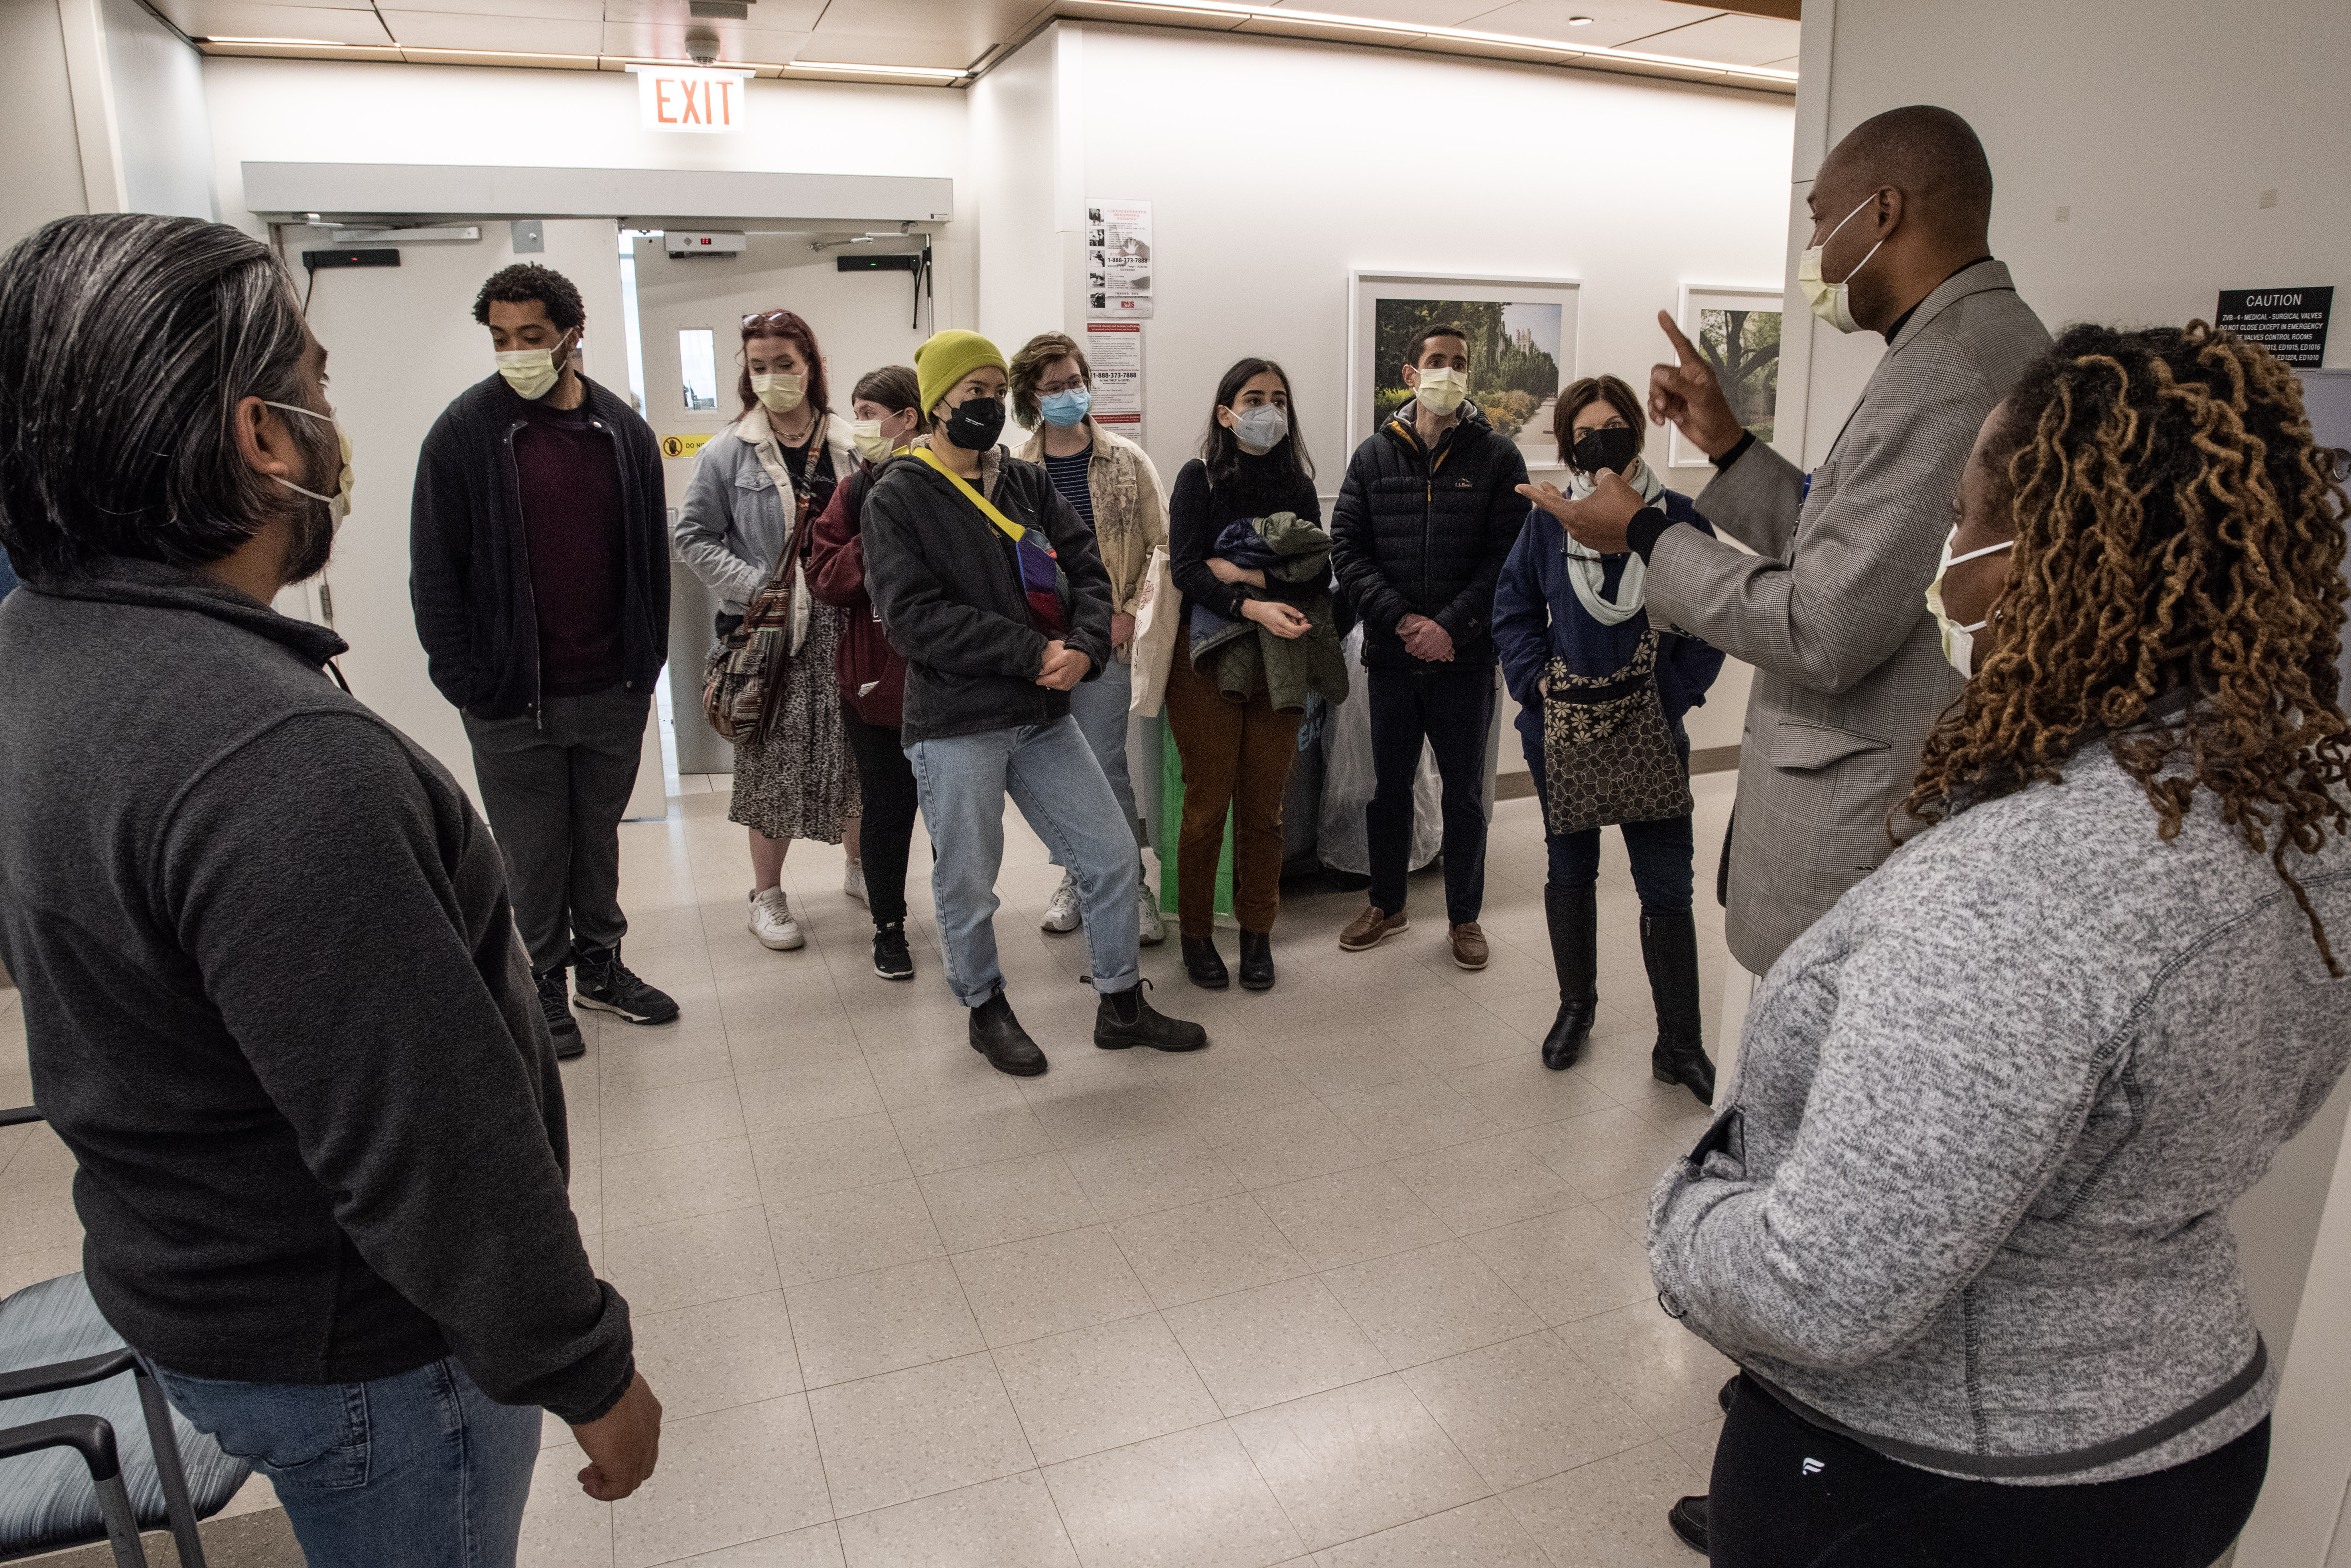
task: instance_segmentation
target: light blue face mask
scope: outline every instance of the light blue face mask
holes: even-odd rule
[[[1054,426],[1065,428],[1077,425],[1086,419],[1091,408],[1091,393],[1086,388],[1080,388],[1046,394],[1040,399],[1040,408],[1046,421]]]

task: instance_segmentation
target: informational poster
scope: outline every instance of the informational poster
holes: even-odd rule
[[[1137,443],[1142,443],[1143,395],[1142,323],[1114,320],[1090,322],[1086,328],[1085,351],[1092,374],[1092,414],[1096,422]]]
[[[2314,369],[2322,367],[2331,314],[2332,286],[2220,291],[2214,325],[2260,345],[2289,367]]]
[[[1141,319],[1153,315],[1153,242],[1151,204],[1146,201],[1121,201],[1097,198],[1088,202],[1086,228],[1087,294],[1090,314],[1102,318]]]

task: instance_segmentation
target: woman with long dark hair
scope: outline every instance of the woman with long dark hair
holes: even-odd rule
[[[741,324],[740,416],[702,449],[680,510],[674,535],[679,558],[721,598],[716,631],[722,638],[738,625],[750,599],[768,584],[789,549],[804,564],[813,542],[813,522],[855,461],[850,424],[831,412],[823,358],[809,323],[790,310],[747,314]],[[804,637],[789,660],[775,717],[758,741],[737,747],[729,820],[747,826],[755,883],[748,899],[747,925],[754,936],[771,950],[797,949],[805,943],[781,883],[783,863],[792,839],[849,844],[848,896],[865,900],[857,847],[855,783],[831,671],[845,613],[832,605],[811,604]]]
[[[1182,765],[1185,792],[1177,859],[1179,930],[1187,976],[1205,988],[1224,988],[1231,980],[1214,938],[1214,892],[1228,813],[1234,817],[1234,908],[1240,928],[1240,982],[1246,988],[1267,989],[1276,980],[1270,937],[1279,909],[1283,844],[1282,803],[1302,714],[1277,709],[1261,685],[1243,701],[1231,701],[1210,675],[1195,669],[1185,644],[1196,605],[1257,625],[1279,639],[1298,639],[1311,629],[1306,606],[1329,594],[1327,582],[1301,583],[1237,564],[1218,553],[1217,541],[1228,524],[1286,512],[1316,526],[1322,520],[1312,464],[1296,427],[1290,384],[1280,365],[1253,356],[1238,361],[1221,378],[1197,457],[1179,470],[1168,507],[1171,577],[1184,598],[1177,647],[1168,677],[1166,715]]]
[[[1957,525],[1926,604],[1967,687],[1931,735],[1905,810],[1930,825],[1841,899],[1776,962],[1749,1012],[1734,1100],[1652,1199],[1648,1249],[1663,1306],[1741,1365],[1715,1458],[1705,1526],[1715,1565],[2207,1568],[2244,1525],[2263,1481],[2278,1372],[2257,1331],[2228,1215],[2327,1098],[2351,1056],[2351,991],[2339,952],[2351,922],[2351,752],[2336,665],[2345,615],[2345,496],[2314,442],[2294,374],[2262,350],[2197,322],[2183,330],[2069,328],[1986,420],[1962,477]]]

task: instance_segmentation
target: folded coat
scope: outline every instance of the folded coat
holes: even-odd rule
[[[1249,621],[1227,616],[1200,601],[1192,605],[1189,653],[1196,668],[1213,674],[1228,701],[1246,702],[1261,681],[1276,711],[1303,710],[1311,695],[1334,705],[1344,700],[1350,685],[1328,586],[1298,607],[1310,620],[1310,630],[1297,639],[1283,638]],[[1292,584],[1328,584],[1331,541],[1327,531],[1289,511],[1230,523],[1217,539],[1217,554],[1242,569],[1262,570],[1271,579]],[[1276,596],[1245,583],[1240,587],[1246,598],[1270,599]]]

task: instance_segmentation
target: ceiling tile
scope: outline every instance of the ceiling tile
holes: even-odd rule
[[[733,25],[768,31],[804,32],[813,28],[827,10],[826,0],[750,0],[747,21]],[[691,18],[688,0],[603,0],[601,16],[608,23],[673,23],[681,27],[701,19]],[[728,24],[722,21],[705,24],[723,27]]]
[[[1478,30],[1551,39],[1587,47],[1621,46],[1629,40],[1722,13],[1713,7],[1700,8],[1667,0],[1514,0],[1487,10],[1459,25]],[[1570,17],[1592,16],[1590,26],[1570,26]]]
[[[1460,26],[1479,13],[1492,9],[1494,0],[1280,0],[1279,9],[1315,12],[1328,15],[1362,17],[1381,22],[1424,26]]]
[[[1796,50],[1801,37],[1801,23],[1750,16],[1725,15],[1628,42],[1625,47],[1636,50],[1737,65],[1760,65],[1784,57]]]
[[[805,32],[758,29],[726,20],[686,22],[605,22],[601,32],[604,54],[680,61],[689,57],[685,41],[688,31],[706,29],[717,35],[719,64],[753,63],[778,64],[791,61],[809,37]]]
[[[601,21],[604,13],[603,0],[493,0],[497,14],[507,17],[578,21]],[[446,14],[473,15],[484,9],[479,0],[402,0],[402,10]]]
[[[167,19],[190,37],[227,37],[312,39],[334,43],[386,45],[392,41],[373,11],[318,5],[285,5],[256,3],[252,0],[158,0],[158,8]]]
[[[971,66],[986,50],[954,38],[861,36],[820,29],[803,42],[798,57],[806,62],[960,68]]]
[[[974,62],[996,46],[1015,39],[1040,10],[1040,0],[831,0],[816,29],[819,38],[828,35],[881,40],[898,39],[951,42],[957,46],[960,57],[939,63],[959,65]]]
[[[395,39],[402,46],[500,53],[596,55],[600,49],[602,23],[588,21],[386,9],[380,13]]]

